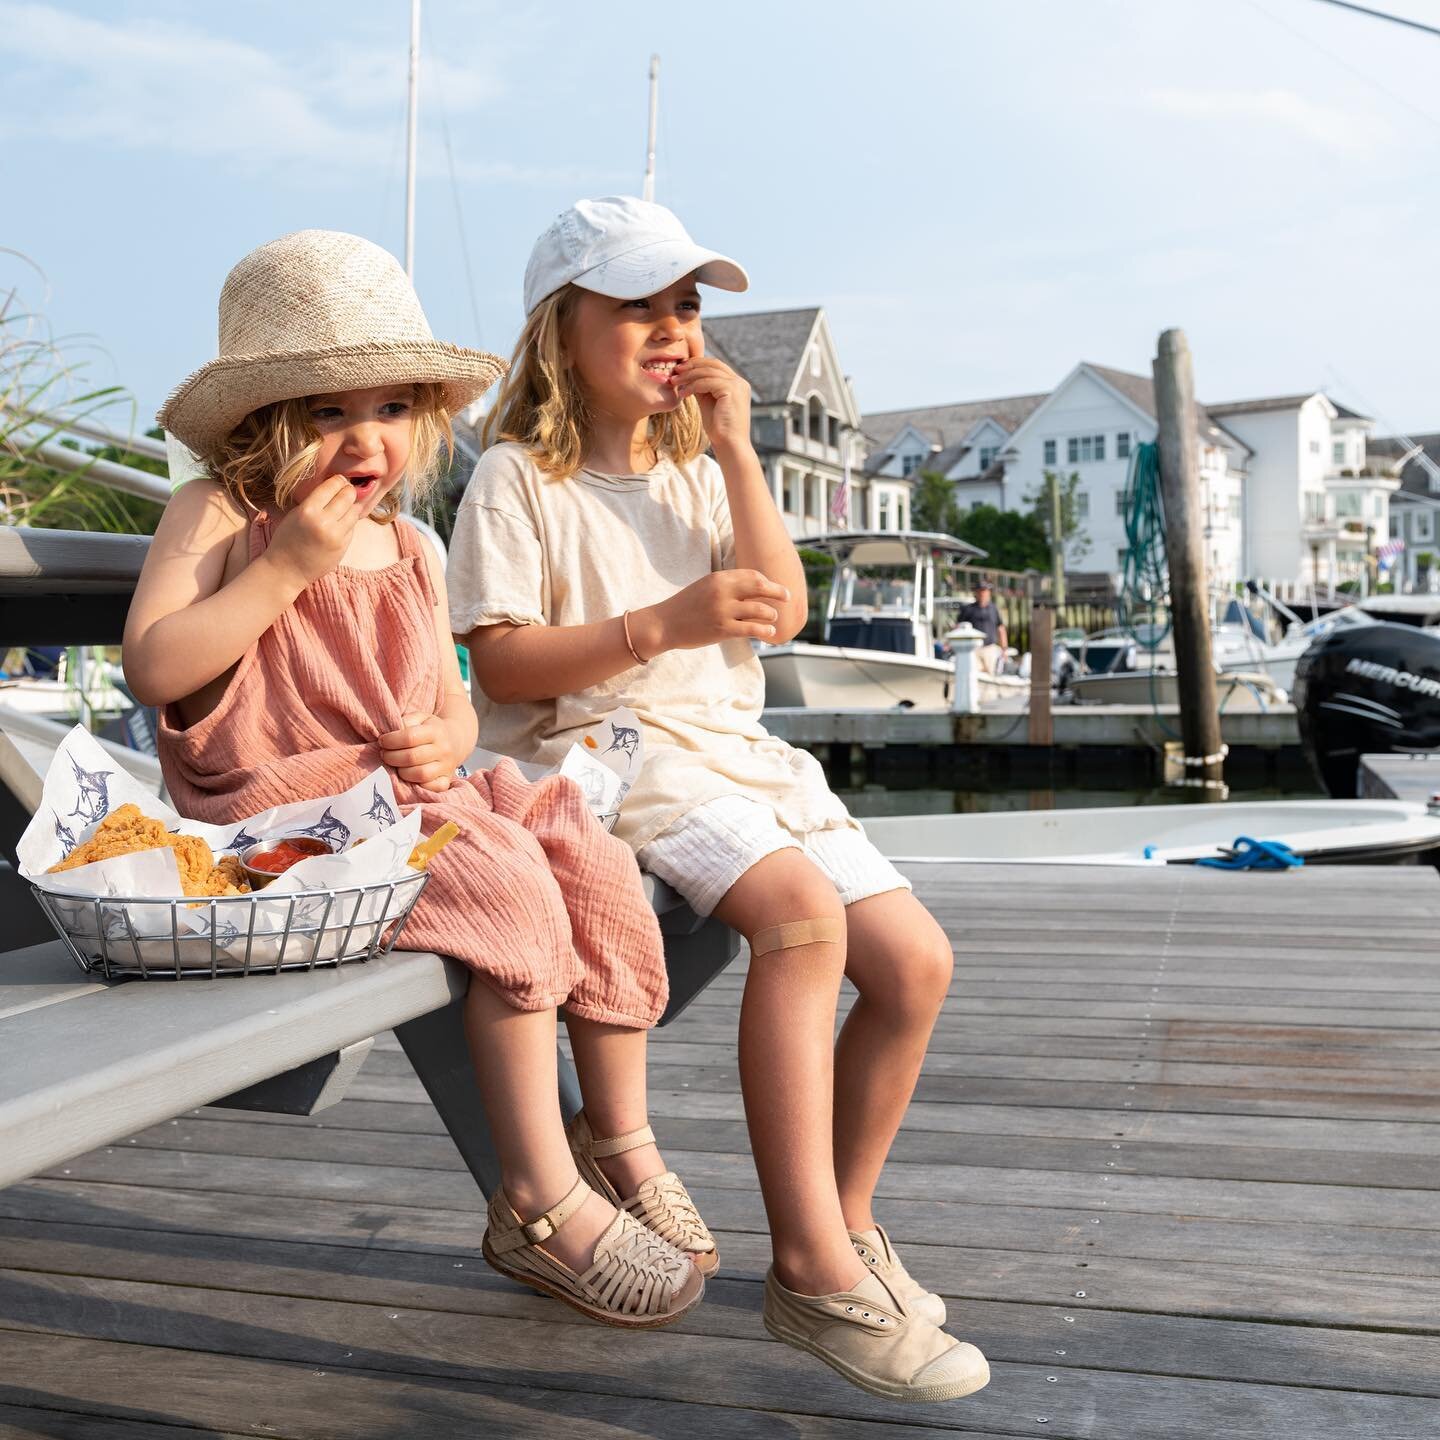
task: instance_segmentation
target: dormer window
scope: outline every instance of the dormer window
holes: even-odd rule
[[[901,475],[907,477],[912,476],[920,470],[923,456],[917,453],[907,453],[901,456]]]

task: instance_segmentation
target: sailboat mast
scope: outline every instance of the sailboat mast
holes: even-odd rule
[[[653,201],[655,192],[655,163],[658,114],[658,85],[660,62],[659,54],[652,54],[649,69],[649,112],[646,163],[641,197],[647,201]]]
[[[416,170],[419,68],[421,28],[421,0],[411,0],[411,19],[408,82],[406,189],[405,212],[404,261],[407,275],[413,282],[414,266],[415,174]]]

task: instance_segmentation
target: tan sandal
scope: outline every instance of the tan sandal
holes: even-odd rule
[[[715,1241],[682,1181],[672,1170],[643,1181],[635,1195],[623,1199],[597,1163],[598,1159],[613,1156],[655,1142],[654,1132],[649,1125],[615,1138],[597,1139],[583,1110],[577,1113],[567,1128],[567,1137],[579,1171],[595,1190],[689,1258],[702,1275],[710,1278],[718,1269],[718,1252]]]
[[[621,1209],[595,1245],[592,1267],[580,1274],[539,1246],[577,1212],[593,1191],[581,1178],[566,1196],[537,1219],[524,1223],[499,1188],[491,1199],[482,1247],[484,1258],[497,1272],[559,1299],[595,1321],[623,1328],[647,1329],[672,1324],[701,1299],[705,1281],[690,1260]]]

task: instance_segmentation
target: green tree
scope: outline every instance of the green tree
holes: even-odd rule
[[[1046,569],[1049,565],[1049,551],[1046,533],[1033,512],[1003,511],[990,504],[982,504],[959,517],[957,526],[952,532],[959,538],[986,551],[986,564],[1007,570]]]
[[[1067,476],[1059,476],[1061,507],[1061,536],[1064,546],[1067,565],[1083,559],[1091,549],[1090,541],[1078,514],[1077,493],[1080,482],[1079,472],[1072,472]],[[1043,565],[1048,568],[1051,540],[1049,484],[1055,473],[1047,470],[1043,474],[1043,481],[1040,488],[1024,497],[1030,506],[1029,514],[1037,520],[1045,537],[1046,555]]]
[[[911,522],[915,530],[958,535],[957,527],[961,522],[961,513],[955,501],[952,482],[936,472],[922,472],[912,496],[911,509]]]

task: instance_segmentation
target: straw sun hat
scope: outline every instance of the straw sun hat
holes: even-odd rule
[[[442,386],[445,408],[453,413],[475,400],[507,369],[495,355],[435,341],[408,276],[391,254],[361,237],[326,230],[303,230],[261,246],[238,262],[225,280],[219,303],[219,356],[181,382],[158,413],[159,423],[198,455],[213,452],[248,413],[273,402],[315,394],[409,383],[434,382]]]

